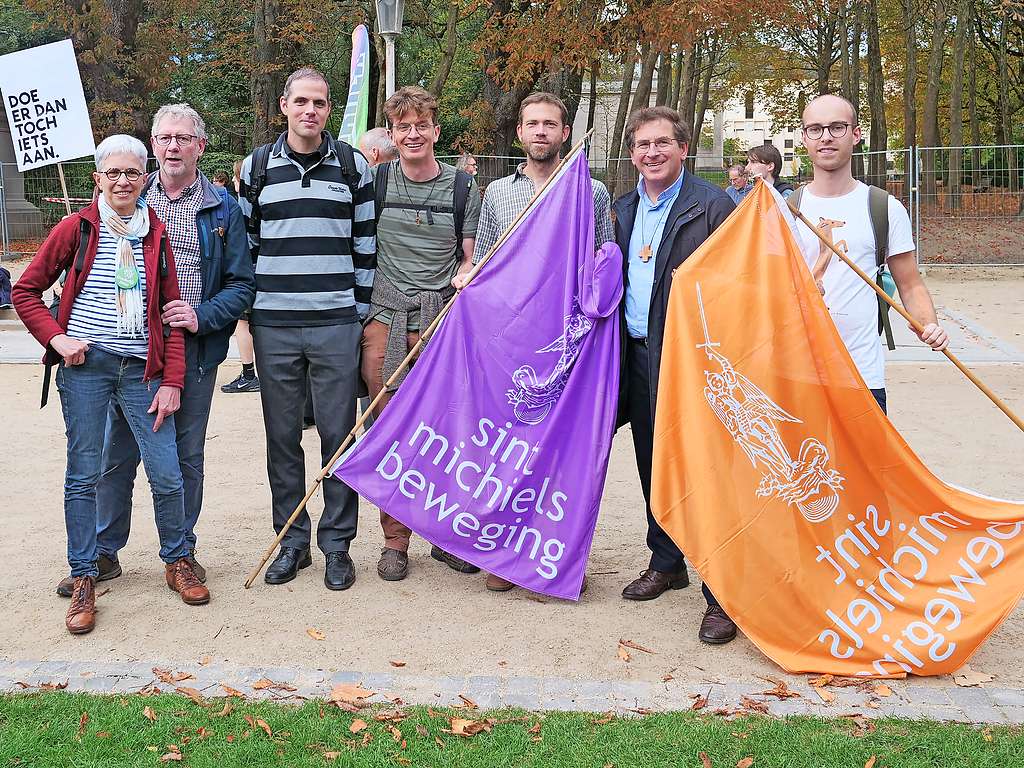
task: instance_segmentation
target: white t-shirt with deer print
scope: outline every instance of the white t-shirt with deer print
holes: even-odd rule
[[[818,254],[818,258],[808,264],[813,273],[826,254],[831,254],[823,276],[824,299],[839,332],[868,387],[874,389],[885,388],[883,345],[878,330],[877,298],[875,293],[850,268],[831,253],[807,227],[799,223],[799,232],[805,241],[804,254]],[[874,280],[878,270],[875,261],[875,245],[868,207],[869,187],[859,181],[854,191],[839,197],[817,197],[805,187],[800,203],[801,212]],[[889,232],[887,257],[915,250],[910,219],[904,205],[890,194],[888,201]]]

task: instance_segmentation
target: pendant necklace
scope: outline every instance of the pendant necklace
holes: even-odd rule
[[[644,263],[648,263],[653,255],[653,251],[652,247],[654,235],[663,224],[671,207],[667,203],[661,217],[654,229],[651,235],[651,240],[643,245],[640,251],[639,256]],[[641,234],[642,242],[646,235],[646,227],[647,207],[641,209]]]
[[[402,177],[402,183],[405,192],[405,196],[411,204],[416,205],[409,190],[408,179],[405,174],[401,170],[400,163],[396,162],[399,171]],[[442,174],[442,169],[438,161],[438,172],[433,181],[427,195],[427,200],[431,200],[436,185],[438,180]],[[417,207],[416,212],[415,221],[416,225],[422,225],[421,211]],[[433,221],[428,209],[428,223],[433,224]]]

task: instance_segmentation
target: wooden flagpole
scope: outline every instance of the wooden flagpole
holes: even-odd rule
[[[61,187],[63,193],[63,197],[66,209],[66,213],[69,217],[72,213],[69,195],[62,163],[58,162],[57,165]]]
[[[458,291],[446,304],[438,315],[421,334],[420,338],[368,407],[361,415],[352,429],[327,463],[320,471],[305,495],[263,555],[259,563],[250,574],[244,585],[246,589],[250,588],[282,540],[288,530],[308,503],[341,455],[349,446],[375,407],[416,357],[422,347],[432,335],[459,296]],[[593,131],[593,128],[575,145],[538,190],[530,201],[482,259],[466,274],[466,284],[470,283],[495,252],[508,238],[569,161],[578,154]]]
[[[791,203],[787,201],[787,205],[794,215],[808,227],[818,238],[825,245],[874,290],[877,295],[900,314],[919,335],[923,330],[923,326],[895,301],[851,259],[835,247],[819,228],[815,226]],[[1017,415],[969,369],[952,353],[947,346],[942,353],[1004,413],[1019,428],[1024,432],[1024,421]]]

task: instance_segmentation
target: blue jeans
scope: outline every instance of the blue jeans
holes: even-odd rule
[[[195,527],[202,507],[203,496],[205,440],[216,381],[216,367],[199,376],[198,345],[192,338],[186,338],[186,373],[180,408],[174,415],[174,432],[184,492],[184,532],[186,553],[192,553],[196,545]],[[127,543],[130,532],[133,488],[140,459],[139,447],[123,410],[117,402],[111,401],[107,414],[107,438],[104,446],[101,476],[97,488],[97,553],[116,560],[118,553]]]
[[[56,377],[68,439],[65,487],[65,516],[68,544],[68,559],[72,576],[97,575],[97,485],[100,479],[108,405],[113,401],[119,405],[139,446],[151,488],[160,543],[160,558],[170,564],[188,554],[185,544],[182,476],[178,465],[173,417],[167,418],[157,433],[152,431],[156,416],[147,412],[160,385],[160,381],[143,382],[145,361],[137,358],[120,356],[93,346],[87,353],[83,364],[76,366],[59,365]]]

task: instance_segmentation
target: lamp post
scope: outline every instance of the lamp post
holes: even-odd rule
[[[388,99],[395,92],[395,40],[402,30],[404,6],[404,0],[376,0],[377,20],[378,31],[385,40],[386,57],[385,62],[386,84],[385,92]]]

